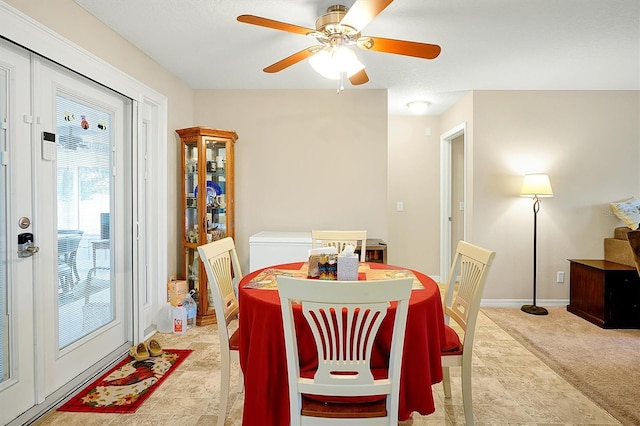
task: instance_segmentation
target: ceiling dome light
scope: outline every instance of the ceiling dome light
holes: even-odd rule
[[[417,100],[419,101],[414,101],[407,103],[407,107],[409,108],[412,113],[417,115],[424,114],[430,106],[431,104],[430,102],[421,100]]]
[[[350,77],[365,68],[364,65],[359,61],[354,51],[344,46],[340,46],[336,48],[324,48],[310,58],[309,62],[313,69],[325,78],[336,80],[340,79],[343,73]]]

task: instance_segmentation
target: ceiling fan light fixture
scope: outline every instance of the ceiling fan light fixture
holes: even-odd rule
[[[430,102],[422,100],[415,100],[417,101],[412,101],[407,103],[407,107],[409,108],[412,113],[418,115],[423,114],[427,111],[431,104]]]
[[[358,60],[357,56],[353,50],[344,46],[340,46],[336,48],[324,48],[310,58],[309,62],[313,69],[325,78],[336,80],[340,79],[344,73],[348,78],[365,68],[364,65]]]
[[[314,70],[319,74],[324,77],[330,79],[338,79],[340,74],[336,72],[332,64],[331,53],[326,49],[322,49],[314,55],[309,58],[309,63]]]

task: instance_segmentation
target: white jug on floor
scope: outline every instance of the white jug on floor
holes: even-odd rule
[[[173,333],[173,308],[169,302],[167,302],[166,305],[161,308],[158,313],[157,322],[157,328],[158,332],[163,333]]]
[[[187,312],[184,306],[179,302],[178,306],[173,308],[172,323],[173,321],[173,334],[182,334],[186,331],[187,327]]]

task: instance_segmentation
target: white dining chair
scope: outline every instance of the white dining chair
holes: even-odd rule
[[[333,282],[278,276],[277,281],[281,305],[285,341],[289,394],[291,425],[310,424],[357,425],[398,425],[399,385],[409,299],[413,278],[371,281],[347,281]],[[301,375],[294,319],[294,305],[300,305],[304,318],[311,329],[317,350],[318,366],[313,378],[306,378]],[[386,378],[375,379],[372,371],[371,356],[374,341],[380,326],[387,313],[390,301],[397,301]],[[356,397],[365,397],[364,401],[349,400]]]
[[[476,322],[480,306],[480,302],[490,267],[495,256],[495,252],[477,246],[464,241],[459,241],[453,262],[449,272],[444,299],[445,329],[449,350],[441,352],[441,360],[443,368],[443,385],[445,398],[451,398],[450,367],[461,367],[462,395],[466,426],[474,425],[471,381],[472,365],[472,353]],[[450,320],[454,321],[462,332],[462,339],[450,325]]]
[[[242,274],[237,255],[234,242],[230,236],[198,247],[199,256],[204,265],[207,275],[209,291],[212,295],[218,327],[218,334],[220,343],[221,371],[221,379],[218,420],[218,426],[223,426],[225,421],[228,401],[230,377],[230,361],[233,360],[239,364],[239,327],[230,336],[228,327],[231,321],[238,317],[239,305],[234,289],[242,278]],[[243,390],[243,378],[242,371],[239,367],[239,388]],[[202,294],[198,297],[208,297]]]
[[[312,242],[312,248],[315,248],[325,246],[331,246],[336,247],[338,253],[342,252],[347,244],[356,247],[360,244],[360,261],[363,262],[366,260],[366,253],[367,231],[365,230],[342,231],[322,230],[311,230]]]

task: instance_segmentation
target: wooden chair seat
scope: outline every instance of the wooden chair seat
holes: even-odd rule
[[[377,401],[367,402],[347,402],[341,403],[337,402],[333,403],[322,402],[308,395],[302,395],[302,399],[301,416],[343,419],[356,418],[368,418],[387,417],[386,398],[383,394]]]
[[[229,340],[229,349],[232,351],[239,351],[240,335],[239,329],[236,329],[230,337]]]

